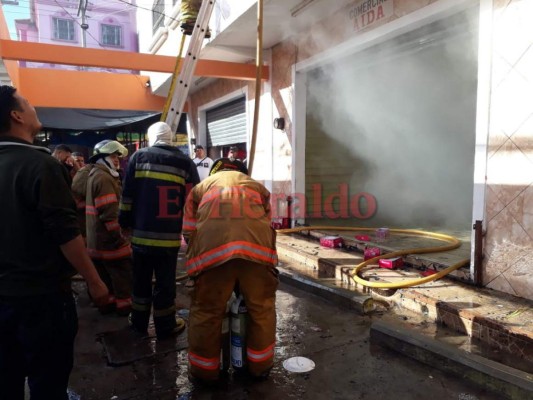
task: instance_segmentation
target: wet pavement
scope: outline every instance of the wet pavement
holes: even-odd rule
[[[489,393],[481,388],[422,364],[409,358],[370,344],[369,331],[372,322],[381,319],[400,323],[411,322],[414,327],[424,323],[419,315],[405,313],[401,315],[378,310],[371,315],[363,316],[335,305],[309,293],[281,284],[277,294],[277,342],[275,364],[269,379],[263,382],[231,380],[218,389],[195,388],[187,379],[186,350],[176,351],[166,344],[157,342],[155,338],[148,340],[154,352],[165,349],[154,355],[124,366],[112,367],[108,365],[102,344],[96,340],[100,332],[123,329],[127,319],[111,316],[102,316],[90,307],[82,281],[74,285],[79,294],[78,303],[80,329],[76,344],[75,366],[71,378],[72,399],[90,400],[111,399],[115,400],[217,399],[385,399],[389,398],[428,399],[497,400],[499,396]],[[283,361],[294,356],[308,357],[317,364],[313,371],[302,374],[290,373],[283,368]],[[178,284],[177,307],[186,309],[190,303],[184,285]]]

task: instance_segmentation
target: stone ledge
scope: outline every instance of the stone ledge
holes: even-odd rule
[[[285,262],[289,270],[319,281],[324,279],[337,282],[333,287],[341,287],[360,295],[365,295],[392,303],[399,307],[424,315],[443,325],[477,339],[493,347],[522,358],[529,362],[533,361],[533,342],[532,303],[523,299],[515,298],[487,289],[481,289],[445,278],[438,281],[411,288],[395,290],[372,290],[355,284],[346,277],[350,269],[347,264],[356,265],[362,261],[362,255],[342,249],[327,249],[320,247],[318,242],[298,236],[288,237],[278,236],[278,253],[281,261]],[[507,318],[518,309],[527,309],[521,324],[514,318]],[[468,303],[460,300],[461,296],[469,299]],[[501,308],[494,308],[496,303],[501,303]],[[453,299],[452,294],[459,298],[459,302]]]

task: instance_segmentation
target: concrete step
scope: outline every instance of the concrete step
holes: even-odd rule
[[[347,308],[355,310],[361,314],[367,314],[375,310],[375,306],[372,296],[355,294],[351,290],[337,286],[335,280],[321,279],[320,280],[288,270],[282,267],[278,267],[280,280],[282,282],[322,297],[330,301]]]

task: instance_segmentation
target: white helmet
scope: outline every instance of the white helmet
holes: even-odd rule
[[[100,142],[95,145],[93,155],[90,159],[90,162],[93,163],[99,159],[112,154],[117,153],[122,157],[128,156],[128,151],[126,147],[125,147],[117,141],[111,140],[105,140]]]

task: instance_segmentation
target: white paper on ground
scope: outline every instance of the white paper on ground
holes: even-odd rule
[[[287,370],[291,372],[295,372],[300,373],[309,372],[315,368],[315,363],[311,360],[307,358],[303,357],[293,357],[288,359],[283,362],[283,367]]]

